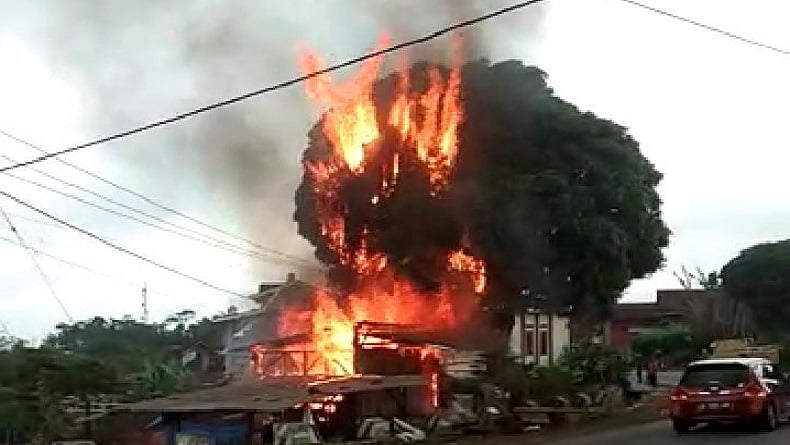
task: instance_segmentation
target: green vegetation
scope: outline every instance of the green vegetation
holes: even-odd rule
[[[547,367],[521,364],[502,356],[492,358],[488,367],[491,382],[502,388],[510,394],[510,404],[514,406],[520,405],[529,399],[542,404],[551,403],[559,396],[571,397],[578,392],[594,393],[601,388],[608,385],[625,385],[628,363],[613,350],[603,345],[584,343],[568,348],[558,360],[556,365]]]
[[[559,307],[572,306],[577,315],[596,320],[605,319],[612,305],[632,279],[641,278],[656,270],[663,261],[661,249],[667,245],[669,232],[661,218],[660,201],[656,188],[662,176],[640,152],[638,143],[622,126],[584,111],[556,96],[547,81],[547,75],[538,68],[510,60],[492,64],[484,60],[468,64],[462,69],[463,82],[464,124],[461,131],[458,162],[444,200],[434,200],[428,190],[427,175],[424,185],[416,178],[375,206],[359,205],[370,200],[365,183],[378,184],[380,179],[370,177],[343,189],[338,199],[344,205],[346,228],[369,227],[370,244],[387,255],[399,273],[429,287],[426,277],[436,276],[438,264],[431,255],[468,243],[473,253],[486,261],[490,284],[486,301],[504,310],[523,306],[521,299],[527,287],[531,295],[552,296],[549,302]],[[318,259],[331,266],[339,282],[352,274],[327,245],[327,238],[321,233],[313,203],[317,198],[311,177],[306,175],[296,194],[296,219],[300,233],[315,246]],[[325,159],[331,147],[324,134],[315,127],[309,134],[303,160]],[[375,95],[379,109],[388,109],[398,78],[392,75],[376,83]],[[429,65],[417,64],[410,73],[412,89],[425,88]],[[379,156],[369,162],[386,162],[389,156]],[[371,175],[379,175],[380,168],[370,168]],[[416,170],[410,166],[403,166],[402,171]],[[512,315],[502,319],[511,324]]]
[[[0,346],[0,432],[12,431],[22,438],[49,440],[75,429],[74,419],[65,412],[62,401],[67,398],[75,398],[83,404],[102,396],[109,396],[122,401],[127,401],[170,394],[188,388],[192,376],[180,364],[180,352],[197,341],[208,342],[215,341],[218,334],[208,319],[189,325],[195,313],[191,311],[183,311],[169,318],[162,324],[145,324],[130,319],[120,320],[109,320],[98,317],[87,321],[57,325],[55,333],[46,338],[39,348],[28,347],[16,340],[5,340]]]
[[[646,358],[654,354],[658,354],[662,362],[669,365],[684,364],[701,357],[706,346],[710,343],[709,339],[696,336],[691,330],[677,325],[669,324],[654,332],[639,334],[632,343],[632,349],[636,356]]]
[[[761,333],[778,336],[787,336],[788,332],[787,320],[790,319],[790,252],[790,240],[759,244],[744,250],[735,258],[726,264],[722,270],[723,285],[728,294],[733,298],[744,303],[750,308]]]
[[[616,351],[604,345],[588,343],[577,344],[566,349],[558,360],[558,366],[572,374],[576,385],[582,386],[614,384],[619,385],[623,384],[628,370],[628,365],[622,356]]]

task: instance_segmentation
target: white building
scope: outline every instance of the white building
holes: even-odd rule
[[[278,319],[286,307],[295,308],[309,307],[310,297],[314,291],[310,285],[297,279],[295,274],[289,273],[284,282],[268,282],[260,284],[258,292],[248,297],[251,301],[256,302],[257,308],[247,311],[230,314],[215,318],[213,322],[221,325],[224,341],[224,347],[221,353],[224,357],[224,365],[226,374],[237,377],[243,375],[249,371],[251,356],[251,346],[258,344],[263,344],[277,340],[280,336],[278,332]]]
[[[548,366],[554,364],[563,352],[565,348],[570,346],[571,342],[570,327],[570,318],[567,314],[559,313],[550,313],[535,309],[527,309],[515,315],[514,326],[509,339],[509,354],[521,363]]]

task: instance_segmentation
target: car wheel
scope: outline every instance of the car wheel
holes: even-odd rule
[[[768,404],[764,413],[762,417],[759,422],[759,429],[762,431],[769,432],[775,430],[778,426],[778,420],[776,410],[772,404]]]
[[[672,420],[672,425],[675,432],[679,434],[684,434],[688,433],[691,427],[690,423],[685,422],[675,419]]]

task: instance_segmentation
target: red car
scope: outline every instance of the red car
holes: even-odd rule
[[[679,433],[686,433],[694,426],[701,423],[741,423],[755,426],[766,431],[774,430],[780,422],[787,421],[790,417],[790,382],[778,371],[778,367],[768,360],[759,358],[733,358],[704,360],[691,363],[686,369],[680,383],[671,393],[671,416],[674,429]]]

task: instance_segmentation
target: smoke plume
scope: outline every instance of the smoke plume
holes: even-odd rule
[[[507,1],[412,0],[408,1],[356,0],[261,2],[227,0],[182,0],[163,2],[154,0],[97,2],[85,0],[16,3],[10,13],[0,15],[0,28],[42,51],[59,76],[76,84],[83,95],[90,128],[97,135],[107,134],[296,76],[296,51],[299,44],[309,44],[335,61],[364,52],[381,30],[388,30],[395,41],[421,35],[443,26],[507,5]],[[315,119],[315,113],[297,86],[91,150],[122,165],[123,178],[115,178],[178,207],[238,231],[264,245],[295,253],[306,252],[307,246],[298,235],[292,219],[293,192],[299,181],[301,170],[299,159],[305,131]],[[538,6],[470,29],[464,34],[466,56],[475,57],[527,44],[536,32],[543,12]],[[409,59],[445,60],[447,40],[409,50]]]

